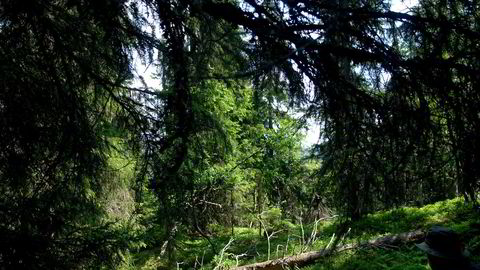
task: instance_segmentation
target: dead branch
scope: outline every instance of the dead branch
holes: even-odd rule
[[[415,231],[385,236],[363,242],[347,244],[336,248],[334,244],[331,248],[326,248],[320,251],[315,251],[307,252],[296,255],[274,260],[270,260],[263,262],[237,267],[233,268],[233,270],[251,270],[258,269],[277,270],[281,270],[287,267],[302,267],[313,263],[320,258],[328,256],[334,253],[359,248],[373,248],[381,246],[397,246],[403,243],[407,243],[417,241],[424,237],[424,232],[420,230]]]

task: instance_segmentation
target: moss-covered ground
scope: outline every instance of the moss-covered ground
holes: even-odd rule
[[[421,229],[425,230],[434,225],[440,225],[450,228],[459,233],[469,248],[474,261],[480,262],[480,213],[476,212],[472,206],[465,204],[461,198],[439,202],[419,208],[411,207],[405,207],[371,214],[358,221],[351,224],[351,230],[343,243],[364,241],[385,235],[406,232]],[[179,269],[212,269],[218,266],[222,266],[216,269],[227,269],[232,266],[264,261],[268,259],[268,243],[265,237],[261,236],[257,228],[235,228],[233,236],[230,229],[217,228],[215,236],[210,239],[214,244],[216,250],[222,250],[233,237],[233,241],[224,251],[214,256],[211,246],[206,239],[188,236],[179,237],[175,261],[179,263],[173,267]],[[341,252],[320,260],[314,264],[304,268],[312,270],[341,269],[429,269],[425,255],[413,243],[395,247],[363,248]],[[287,231],[280,232],[271,239],[270,248],[270,259],[299,253],[303,251],[319,250],[325,247],[330,240],[338,225],[338,221],[332,220],[318,222],[316,238],[313,244],[305,244],[312,234],[313,224],[303,226],[303,234],[301,226],[297,225]],[[160,255],[161,248],[153,248],[132,254],[127,269],[168,269],[174,266],[166,267],[165,259]]]

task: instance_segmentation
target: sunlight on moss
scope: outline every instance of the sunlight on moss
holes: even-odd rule
[[[436,224],[448,227],[462,234],[468,244],[475,250],[480,250],[480,238],[471,236],[471,223],[480,222],[480,218],[475,213],[469,205],[464,204],[461,197],[424,206],[423,208],[405,207],[371,214],[351,225],[352,230],[343,243],[356,243],[376,238],[380,236],[405,232],[420,229],[425,230]],[[246,254],[239,259],[239,266],[263,261],[267,259],[268,248],[266,238],[259,234],[258,227],[235,227],[233,233],[234,243],[226,250],[223,258],[214,255],[210,245],[206,239],[197,237],[186,237],[178,251],[177,260],[184,263],[183,269],[188,269],[195,263],[195,259],[204,261],[203,269],[213,269],[219,261],[225,266],[236,266],[235,255]],[[425,254],[412,244],[404,246],[350,250],[338,253],[320,260],[315,264],[301,269],[317,270],[338,269],[357,270],[378,269],[401,270],[405,269],[414,270],[429,270]],[[273,259],[309,251],[321,250],[327,245],[336,229],[338,222],[333,220],[318,223],[314,244],[307,246],[302,243],[302,238],[306,240],[312,236],[313,224],[307,224],[303,226],[303,237],[300,224],[294,225],[287,230],[277,234],[271,239],[271,258]],[[165,269],[165,259],[160,260],[158,249],[149,251],[143,251],[135,255],[135,269]],[[211,228],[216,231],[218,235],[210,239],[215,246],[217,250],[221,250],[228,242],[232,236],[231,228],[219,228]]]

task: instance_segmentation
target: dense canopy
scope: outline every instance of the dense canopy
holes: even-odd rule
[[[306,222],[334,212],[349,220],[356,220],[370,212],[408,205],[421,205],[461,195],[468,202],[477,202],[480,173],[480,4],[474,0],[449,1],[423,0],[400,12],[391,10],[392,2],[383,0],[292,1],[288,0],[241,1],[205,0],[54,0],[0,1],[0,264],[9,269],[60,269],[114,267],[122,260],[122,252],[156,230],[158,238],[144,241],[164,241],[168,256],[174,256],[176,234],[190,232],[209,239],[212,224],[231,226],[265,225],[261,213],[276,213],[295,222],[300,218]],[[305,131],[313,123],[321,128],[318,143],[310,147],[301,144]],[[158,85],[139,75],[139,61],[155,69]]]

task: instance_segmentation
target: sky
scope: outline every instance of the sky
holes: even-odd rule
[[[393,0],[392,3],[391,10],[395,12],[407,12],[409,8],[410,8],[418,4],[418,0]]]
[[[141,76],[148,87],[154,88],[158,88],[161,84],[160,79],[155,79],[155,65],[152,64],[147,66],[142,63],[136,56],[134,65],[137,72],[135,72],[137,77]],[[307,131],[306,129],[306,136],[302,143],[303,147],[307,148],[318,142],[320,134],[320,128],[319,124],[312,119],[308,121],[309,126]],[[391,10],[395,12],[408,12],[408,9],[418,4],[418,0],[393,0],[392,3]],[[132,82],[132,87],[143,87],[142,81],[138,78]]]

